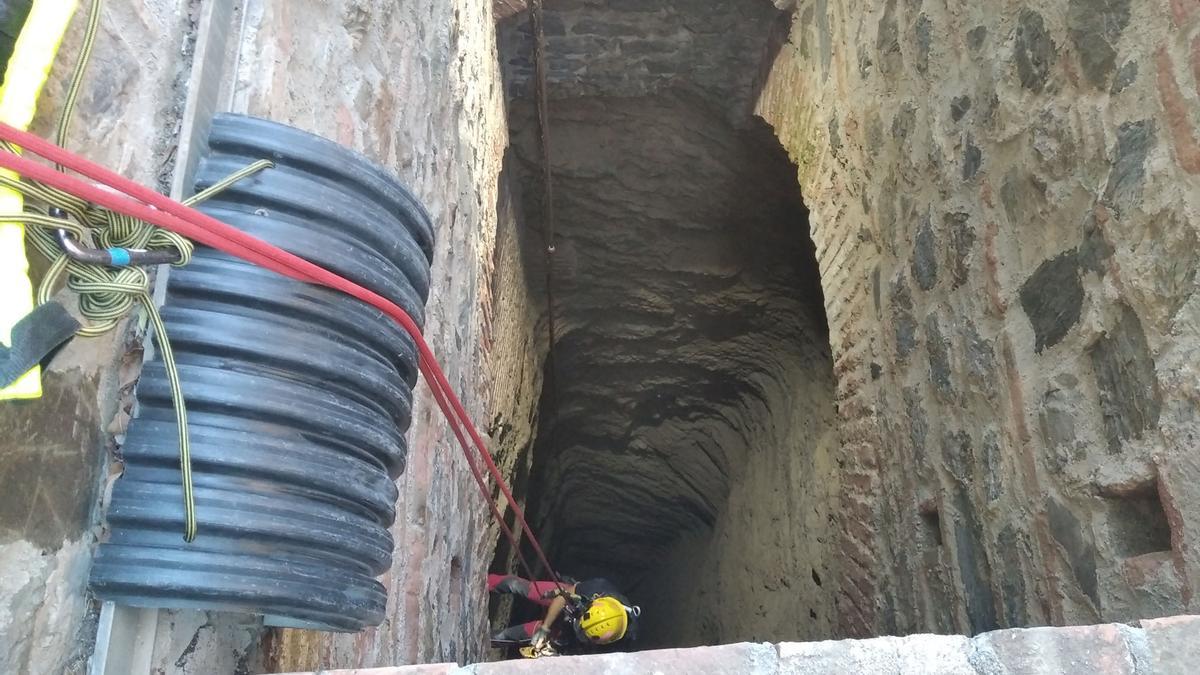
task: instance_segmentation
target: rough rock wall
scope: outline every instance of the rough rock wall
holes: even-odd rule
[[[233,108],[310,130],[362,152],[393,171],[414,190],[433,215],[438,239],[425,335],[479,428],[495,432],[495,451],[506,471],[512,471],[520,449],[528,443],[540,372],[533,364],[528,310],[511,209],[498,218],[500,169],[507,141],[490,3],[483,0],[440,0],[421,4],[352,0],[288,2],[248,2]],[[401,476],[393,568],[382,580],[390,593],[386,619],[381,627],[350,636],[285,629],[272,643],[278,669],[372,665],[480,658],[485,631],[484,577],[497,535],[461,455],[423,383],[418,384],[407,471]]]
[[[128,390],[140,367],[140,346],[123,324],[100,338],[74,340],[61,350],[43,373],[44,396],[36,401],[0,403],[0,673],[83,672],[95,633],[94,609],[84,590],[97,531],[98,501],[105,481],[113,433],[121,431],[127,418]],[[172,166],[172,146],[183,97],[180,84],[190,60],[192,4],[183,0],[140,1],[110,0],[105,3],[87,80],[81,90],[68,147],[147,185],[161,185],[169,178]],[[32,129],[45,137],[53,135],[65,88],[81,44],[86,18],[86,3],[81,3],[44,91]],[[37,254],[29,252],[35,270],[45,269]]]
[[[926,630],[976,632],[1000,626],[1120,620],[1193,610],[1200,563],[1200,458],[1196,454],[1200,301],[1196,288],[1199,189],[1200,1],[1039,0],[960,4],[927,0],[877,0],[839,3],[811,0],[795,3],[791,36],[776,62],[758,106],[798,164],[818,251],[834,354],[845,491],[839,509],[838,633],[858,635]]]
[[[550,156],[555,198],[555,383],[542,400],[530,502],[559,571],[582,578],[596,573],[616,579],[646,611],[642,646],[773,636],[804,637],[827,634],[829,600],[814,579],[826,576],[823,543],[832,446],[832,371],[806,219],[792,166],[769,132],[749,114],[778,11],[766,1],[716,3],[691,0],[616,2],[566,0],[547,4],[545,17]],[[533,240],[545,226],[540,152],[532,103],[532,57],[526,15],[501,25],[501,54],[506,66],[514,153],[522,175]]]
[[[791,351],[770,346],[799,341],[811,318],[801,310],[803,297],[791,296],[802,278],[802,214],[787,183],[791,170],[783,159],[782,174],[754,166],[763,155],[757,146],[746,146],[717,116],[682,102],[659,99],[556,102],[554,137],[565,159],[555,166],[561,238],[577,253],[573,275],[559,274],[556,398],[545,403],[544,413],[556,418],[540,430],[534,458],[546,469],[535,477],[547,537],[553,537],[556,553],[575,574],[624,574],[645,570],[675,535],[699,525],[712,525],[728,490],[729,476],[744,464],[776,381],[797,359]],[[589,565],[597,547],[612,552]]]
[[[837,432],[832,396],[834,385],[826,332],[811,328],[789,339],[799,343],[798,356],[772,370],[766,396],[746,413],[758,418],[747,435],[745,456],[731,467],[727,498],[711,528],[698,528],[681,537],[634,592],[642,606],[646,638],[640,648],[677,647],[763,640],[817,640],[834,635],[834,574],[839,564],[832,556],[830,520],[835,517],[839,485],[836,478]]]

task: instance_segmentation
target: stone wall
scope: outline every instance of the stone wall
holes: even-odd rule
[[[73,340],[57,354],[43,373],[43,397],[33,401],[0,403],[0,672],[83,672],[95,633],[95,609],[84,591],[96,536],[100,496],[108,474],[108,458],[114,435],[123,429],[129,406],[128,392],[141,367],[141,344],[125,324],[101,337]],[[81,90],[67,146],[145,184],[164,187],[171,174],[174,140],[183,99],[181,85],[190,61],[194,4],[183,0],[105,1],[88,76]],[[46,137],[53,136],[66,85],[81,46],[88,3],[80,3],[41,99],[32,130]],[[46,267],[32,249],[29,256],[35,272]]]
[[[772,68],[758,108],[796,160],[817,246],[835,363],[844,491],[838,511],[838,633],[851,636],[922,631],[975,633],[1003,626],[1121,620],[1193,610],[1200,563],[1200,459],[1196,454],[1200,297],[1196,293],[1200,105],[1200,4],[1192,0],[1041,0],[970,3],[894,0],[841,3],[811,0],[794,3],[791,35]]]

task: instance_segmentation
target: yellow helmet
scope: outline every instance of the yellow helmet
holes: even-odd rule
[[[628,627],[628,617],[624,605],[614,597],[608,596],[601,596],[594,599],[590,604],[580,620],[579,625],[583,632],[592,643],[602,645],[609,644],[621,639],[625,634]]]

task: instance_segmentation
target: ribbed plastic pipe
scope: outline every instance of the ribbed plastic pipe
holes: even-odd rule
[[[120,450],[125,470],[114,486],[106,514],[107,538],[100,544],[91,573],[91,587],[99,598],[133,606],[224,610],[262,614],[270,624],[352,631],[382,622],[387,594],[375,577],[391,567],[396,477],[403,471],[417,365],[415,345],[395,324],[361,302],[331,290],[294,281],[208,249],[199,249],[187,267],[170,272],[163,317],[172,341],[188,411],[199,536],[185,544],[176,428],[165,371],[160,361],[147,362],[137,389],[138,410]],[[244,116],[222,115],[214,119],[208,153],[197,172],[197,192],[257,159],[272,159],[276,165],[232,186],[200,207],[202,211],[347,277],[397,302],[421,325],[429,289],[434,230],[427,212],[406,188],[368,160],[332,142],[280,124]]]

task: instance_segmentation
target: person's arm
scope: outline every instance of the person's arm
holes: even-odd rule
[[[545,617],[534,635],[533,642],[536,645],[548,638],[552,627],[566,605],[566,599],[560,592],[550,604]],[[575,583],[564,587],[562,589],[568,593],[574,593],[576,588]]]
[[[561,596],[557,596],[550,605],[543,620],[542,625],[548,630],[552,628],[555,622],[565,606],[566,602],[565,598]]]

